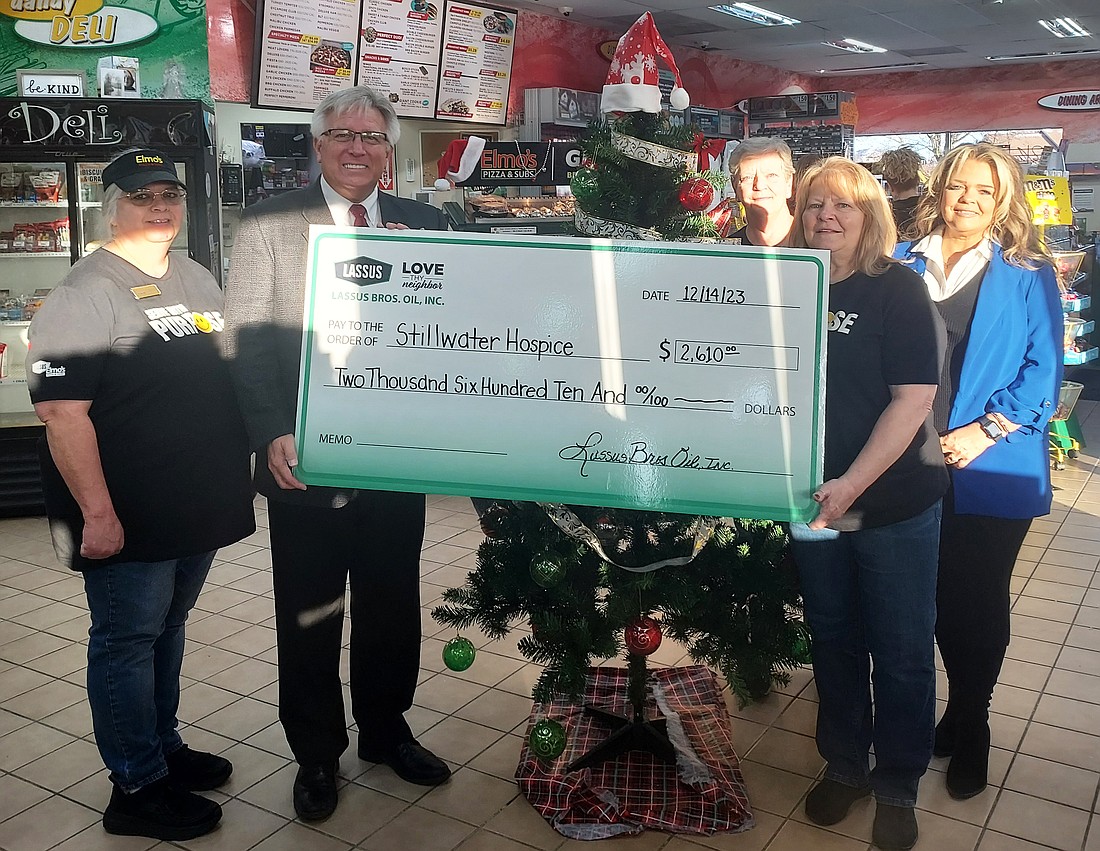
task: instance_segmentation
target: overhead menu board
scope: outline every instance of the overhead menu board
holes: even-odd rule
[[[360,15],[359,3],[346,0],[317,0],[309,4],[291,0],[265,0],[262,15],[257,16],[258,36],[257,40],[256,105],[267,107],[312,110],[319,101],[333,91],[351,85],[354,71],[353,59]]]
[[[439,8],[443,0],[369,0],[362,5],[358,82],[386,94],[399,114],[407,117],[434,118],[439,71],[439,58],[443,19]]]
[[[505,124],[517,15],[515,11],[485,5],[435,0],[318,0],[309,4],[292,0],[266,0],[257,19],[257,62],[254,104],[259,107],[311,110],[330,92],[359,82],[387,95],[399,117],[434,118],[501,125]]]
[[[443,68],[440,80],[436,117],[454,120],[505,125],[517,16],[516,12],[480,4],[454,2],[447,5],[443,37]]]

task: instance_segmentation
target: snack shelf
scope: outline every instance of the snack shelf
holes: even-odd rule
[[[1089,308],[1091,304],[1091,296],[1085,295],[1078,295],[1071,298],[1062,297],[1062,309],[1066,312],[1077,312]]]
[[[1075,330],[1074,337],[1083,337],[1089,334],[1095,330],[1095,320],[1078,320],[1082,323]]]
[[[48,257],[61,258],[59,257],[69,258],[71,254],[67,251],[61,252],[18,251],[12,252],[0,252],[0,258],[6,259],[11,258],[29,258],[33,257],[40,258]]]
[[[1100,357],[1100,348],[1094,347],[1087,350],[1079,352],[1066,352],[1064,355],[1064,365],[1078,365],[1090,362]]]
[[[61,200],[54,202],[0,202],[0,208],[10,208],[29,209],[49,207],[68,207],[68,200]]]

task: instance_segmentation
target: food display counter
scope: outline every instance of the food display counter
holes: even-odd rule
[[[511,198],[477,192],[468,194],[463,203],[447,202],[442,206],[453,229],[493,233],[560,234],[568,232],[573,221],[574,209],[574,200],[572,196],[543,196]]]
[[[463,190],[463,202],[445,201],[443,208],[452,229],[492,233],[561,234],[571,232],[574,212],[574,200],[571,194],[558,194],[557,187],[567,187],[573,174],[581,165],[581,149],[575,142],[548,142],[498,141],[486,143],[477,165],[469,178],[456,185]],[[498,193],[502,188],[519,197],[506,197]]]

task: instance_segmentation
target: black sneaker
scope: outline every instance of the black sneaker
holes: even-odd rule
[[[813,788],[807,796],[804,807],[807,817],[816,824],[826,826],[838,823],[846,817],[852,805],[861,799],[869,796],[871,792],[870,786],[856,787],[848,786],[832,779],[824,779]]]
[[[190,749],[187,744],[165,757],[170,781],[178,788],[192,792],[213,790],[226,783],[233,771],[233,765],[225,758],[212,754]]]
[[[143,836],[165,841],[184,841],[207,834],[216,827],[222,816],[221,807],[216,803],[193,793],[176,788],[168,778],[163,778],[128,795],[115,785],[108,808],[104,811],[103,824],[107,834]]]

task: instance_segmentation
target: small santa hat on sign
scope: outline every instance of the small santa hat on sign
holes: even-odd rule
[[[438,178],[435,182],[434,188],[441,191],[453,188],[454,184],[467,180],[473,173],[484,149],[486,140],[476,136],[471,136],[467,139],[454,140],[450,143],[438,161]]]
[[[619,40],[602,93],[601,108],[603,112],[638,112],[657,113],[661,110],[657,63],[658,56],[666,64],[675,76],[675,85],[670,96],[670,105],[677,110],[686,109],[690,102],[688,94],[682,85],[680,74],[672,54],[658,32],[651,13],[647,10]]]

